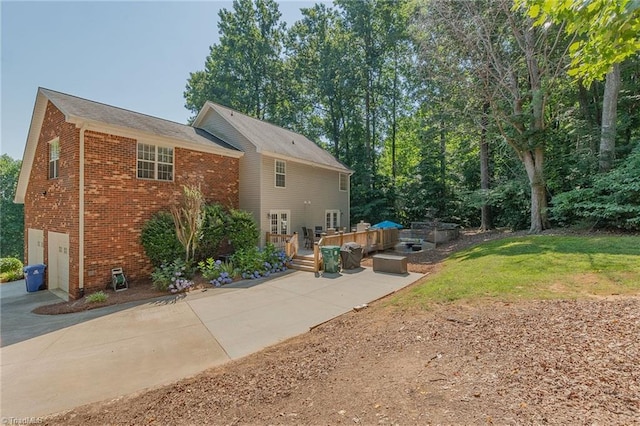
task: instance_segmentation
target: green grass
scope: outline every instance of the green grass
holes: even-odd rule
[[[501,300],[576,298],[591,295],[640,294],[640,237],[576,237],[554,236],[529,236],[493,241],[456,253],[447,259],[439,272],[429,276],[422,282],[392,299],[391,303],[401,307],[418,306],[427,307],[431,304],[458,301],[470,301],[487,298]]]

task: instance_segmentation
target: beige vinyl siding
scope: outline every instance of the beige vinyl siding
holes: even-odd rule
[[[256,222],[266,229],[266,224],[261,223],[266,217],[266,212],[263,219],[261,212],[260,205],[261,167],[260,154],[257,153],[254,145],[218,114],[214,111],[210,110],[201,122],[200,127],[244,152],[244,156],[240,158],[239,165],[239,205],[240,209],[248,211],[252,213]]]
[[[340,210],[342,214],[340,220],[341,226],[349,228],[349,191],[339,191],[339,173],[286,160],[286,188],[275,188],[275,158],[263,156],[261,166],[263,177],[261,184],[262,190],[262,210],[266,212],[270,210],[285,209],[291,211],[291,220],[290,229],[300,234],[302,226],[312,227],[325,225],[325,210]],[[265,214],[263,220],[262,228],[266,229],[268,222]],[[304,203],[309,200],[311,204]]]
[[[287,158],[277,158],[286,162],[286,188],[275,188],[275,158],[260,154],[249,140],[213,110],[209,110],[200,122],[199,126],[245,153],[240,159],[240,181],[239,185],[240,197],[240,209],[251,211],[260,227],[260,245],[265,244],[265,233],[271,228],[267,214],[272,210],[290,210],[290,232],[302,232],[302,226],[325,226],[325,210],[341,210],[340,226],[349,228],[349,199],[350,195],[349,191],[339,191],[339,172],[296,162]],[[308,200],[312,204],[304,204]]]

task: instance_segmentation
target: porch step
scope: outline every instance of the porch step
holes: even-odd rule
[[[311,272],[315,272],[314,264],[314,260],[312,256],[294,256],[291,262],[290,267],[293,269],[303,271]]]

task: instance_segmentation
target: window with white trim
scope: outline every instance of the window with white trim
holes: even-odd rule
[[[348,175],[343,173],[340,173],[339,176],[339,191],[346,192],[348,188]]]
[[[285,161],[279,160],[275,160],[275,187],[280,188],[286,188],[286,165]]]
[[[49,179],[55,179],[59,177],[59,160],[60,154],[59,139],[57,138],[49,143]]]
[[[336,229],[340,227],[340,210],[326,210],[325,213],[325,225],[326,225],[325,229],[333,228]]]
[[[142,143],[137,143],[137,177],[140,179],[148,179],[168,181],[172,181],[173,177],[174,161],[173,148],[165,147]]]

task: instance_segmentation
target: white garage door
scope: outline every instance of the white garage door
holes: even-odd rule
[[[44,234],[43,230],[28,228],[28,255],[26,264],[31,265],[40,264],[44,263]]]
[[[68,293],[69,291],[69,235],[67,234],[52,232],[48,232],[48,259],[49,263],[47,266],[48,288],[54,289],[58,288]]]

